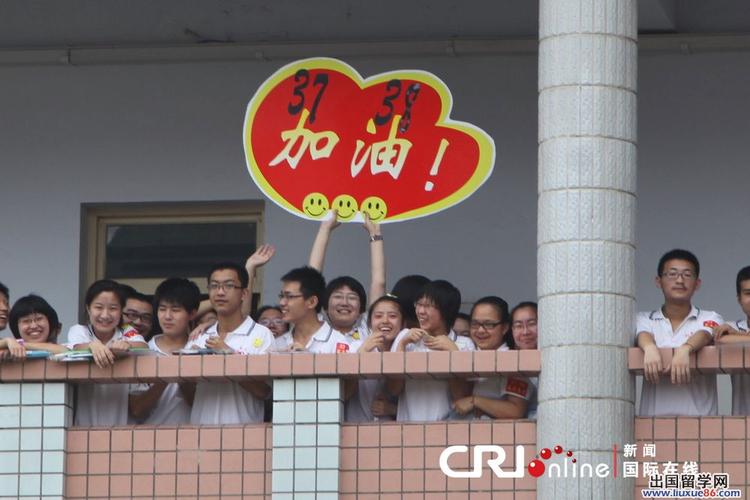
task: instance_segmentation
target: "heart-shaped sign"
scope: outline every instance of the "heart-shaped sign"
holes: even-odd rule
[[[484,131],[468,123],[451,120],[452,97],[446,85],[432,73],[416,70],[403,70],[379,74],[366,79],[344,62],[328,58],[313,58],[295,62],[281,68],[262,84],[247,106],[243,137],[247,163],[252,178],[266,196],[291,213],[309,219],[322,219],[329,209],[335,209],[341,221],[362,221],[362,212],[379,223],[412,219],[437,212],[458,203],[476,191],[492,172],[495,155],[494,141]]]

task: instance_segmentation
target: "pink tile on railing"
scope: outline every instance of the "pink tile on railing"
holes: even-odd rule
[[[155,442],[155,430],[151,428],[142,429],[137,427],[133,432],[133,449],[139,451],[150,451],[154,450]]]
[[[132,474],[132,465],[133,455],[131,451],[126,452],[114,452],[110,454],[110,474],[125,474],[129,475]]]
[[[177,483],[177,496],[184,496],[190,498],[194,498],[197,496],[198,486],[198,474],[180,474]],[[178,459],[179,462],[179,456]]]
[[[221,354],[215,355],[201,356],[202,360],[201,367],[201,374],[202,378],[216,380],[218,381],[225,380],[224,363],[225,355]]]
[[[199,445],[199,429],[195,428],[179,428],[177,436],[177,450],[191,450],[198,449]]]
[[[202,474],[207,473],[220,472],[221,468],[221,452],[212,450],[201,450],[198,454],[199,472]]]
[[[66,475],[65,480],[65,498],[87,498],[87,482],[88,476],[82,475],[83,476],[73,475]]]
[[[221,448],[225,450],[238,450],[242,449],[243,443],[243,437],[244,429],[241,427],[231,427],[227,426],[222,428],[221,433],[222,433],[221,437],[222,443]]]
[[[131,477],[133,478],[132,485],[133,496],[153,496],[154,492],[154,479],[153,475],[147,474],[141,475],[135,475]]]
[[[380,446],[380,442],[379,429],[377,424],[360,424],[358,427],[358,432],[357,445],[360,447],[376,447]]]
[[[0,364],[0,380],[7,382],[19,381],[23,380],[23,363],[15,361],[6,361]]]
[[[265,487],[264,482],[265,478],[265,474],[261,472],[252,473],[245,472],[242,477],[243,486],[242,487],[244,495],[254,494],[252,495],[260,495],[256,498],[263,498],[262,496],[265,492]]]
[[[428,367],[428,352],[406,352],[404,355],[404,367],[408,378],[431,378]]]
[[[130,497],[132,493],[131,484],[131,475],[112,475],[110,478],[110,495],[116,497]]]
[[[341,375],[355,375],[359,373],[359,356],[356,355],[340,354],[337,357],[337,373]]]
[[[264,354],[260,355],[251,355],[247,356],[247,371],[248,375],[259,377],[268,377],[270,373],[270,365],[271,359],[277,356],[283,356],[281,355],[275,355]]]
[[[739,372],[743,371],[744,365],[744,346],[735,344],[726,344],[716,349],[719,351],[721,371],[725,373],[735,372]]]
[[[699,454],[699,440],[685,440],[681,439],[677,441],[677,462],[693,461],[697,461]]]
[[[155,432],[155,449],[158,450],[168,451],[175,450],[177,445],[177,429],[173,428],[158,427]]]
[[[700,462],[720,462],[722,459],[722,442],[719,440],[702,440],[700,443]]]
[[[224,355],[224,373],[225,377],[231,380],[237,380],[246,378],[248,365],[247,356],[238,354]]]
[[[114,365],[112,371],[112,376],[114,380],[121,381],[127,381],[132,382],[136,372],[136,363],[137,357],[133,356],[128,356],[121,359],[118,359]]]
[[[199,496],[203,498],[207,495],[218,495],[220,491],[220,474],[201,474],[199,477]]]
[[[447,423],[440,423],[433,423],[425,424],[424,428],[425,436],[425,445],[447,445]]]
[[[477,420],[471,421],[470,426],[469,435],[470,439],[469,444],[492,444],[492,423],[489,421],[482,421]]]
[[[340,453],[340,466],[341,470],[350,470],[357,471],[357,458],[358,448],[341,448]]]
[[[380,378],[382,375],[382,353],[378,352],[364,352],[359,354],[360,360],[360,364],[359,368],[361,376],[368,378]]]
[[[743,438],[742,440],[723,440],[723,462],[733,462],[746,463],[746,442]]]
[[[713,346],[707,346],[697,352],[697,361],[698,371],[704,373],[716,373],[720,368],[719,352],[717,348]]]
[[[513,350],[509,351],[495,351],[496,359],[496,369],[498,373],[518,373],[519,361],[518,353],[521,351]]]
[[[221,427],[201,427],[199,433],[199,442],[201,450],[221,450]]]
[[[292,372],[292,358],[295,354],[285,353],[287,354],[274,354],[270,356],[270,375],[275,376],[290,376]]]
[[[88,469],[87,461],[89,455],[86,453],[67,453],[65,460],[66,468],[65,467],[66,474],[71,475],[86,474]]]
[[[403,466],[404,469],[424,469],[425,465],[425,450],[429,448],[421,447],[404,447],[402,456]]]
[[[676,441],[672,440],[666,441],[658,441],[658,439],[655,443],[656,447],[656,462],[676,461]]]
[[[298,353],[293,355],[292,356],[292,374],[295,376],[309,376],[314,374],[314,353]]]
[[[153,474],[154,470],[154,451],[133,451],[133,474]]]
[[[220,473],[220,492],[223,497],[230,495],[242,495],[242,474],[241,473]]]
[[[223,472],[243,472],[243,451],[239,450],[232,451],[222,450],[221,455],[221,468]],[[252,464],[248,463],[248,470],[252,470],[251,468]],[[259,457],[262,464],[265,457]]]
[[[698,439],[700,435],[699,428],[699,418],[679,417],[681,418],[677,418],[677,439]]]
[[[51,381],[63,381],[67,379],[67,367],[68,363],[57,362],[46,360],[45,363],[45,379]]]
[[[541,352],[537,350],[518,350],[519,362],[519,371],[528,376],[535,376],[541,371]]]
[[[154,493],[156,497],[170,496],[174,496],[176,493],[177,476],[172,474],[160,474],[155,476],[154,485]]]
[[[404,470],[402,476],[403,481],[402,486],[404,491],[418,492],[422,492],[424,489],[424,472],[421,470]]]
[[[452,351],[450,354],[450,373],[457,376],[469,376],[473,375],[473,352],[467,351]]]
[[[67,367],[67,379],[70,381],[85,381],[89,380],[90,376],[89,375],[90,367],[93,366],[93,363],[83,361],[81,362],[74,362],[66,363]]]
[[[339,475],[339,481],[340,493],[357,493],[357,471],[341,471]]]
[[[135,375],[139,382],[146,383],[150,383],[157,380],[157,364],[159,360],[157,356],[139,356],[134,358],[135,362]]]
[[[674,439],[676,435],[676,418],[655,418],[654,421],[654,439]]]
[[[512,422],[492,421],[492,444],[509,445],[515,444],[515,432],[514,425]]]
[[[455,445],[459,444],[466,445],[469,443],[469,433],[470,425],[468,421],[464,422],[456,421],[458,422],[450,422],[447,426],[447,439],[448,445]]]
[[[403,376],[405,369],[405,358],[403,352],[386,352],[382,354],[383,372],[384,375],[391,375],[395,377]]]
[[[380,445],[388,447],[398,447],[402,446],[402,423],[397,423],[385,422],[380,425]]]
[[[425,426],[422,424],[413,424],[405,423],[402,428],[403,446],[421,446],[425,443],[424,432]]]
[[[357,466],[358,470],[380,470],[380,463],[379,459],[380,455],[380,448],[375,447],[371,448],[366,448],[360,447],[357,452]]]
[[[528,422],[524,422],[517,421],[515,424],[515,444],[532,444],[536,443],[536,427],[535,423]]]
[[[188,473],[193,473],[198,471],[198,451],[194,450],[184,450],[177,453],[177,471],[180,476],[189,475]]]
[[[199,355],[182,355],[178,357],[180,368],[180,378],[184,380],[194,381],[198,382],[201,378],[202,372],[202,358],[205,356]]]
[[[88,449],[88,438],[89,432],[86,430],[71,430],[66,431],[65,450],[67,452],[86,452]]]
[[[380,459],[381,469],[395,469],[400,470],[402,466],[402,447],[395,448],[387,447],[382,447],[380,450]]]
[[[93,476],[89,475],[88,478],[88,482],[87,497],[109,497],[109,477],[105,475],[101,476]]]
[[[110,451],[110,430],[90,430],[89,433],[89,446],[88,451],[93,452]]]
[[[748,484],[746,482],[747,476],[745,463],[723,463],[722,465],[721,472],[729,474],[729,488],[738,488],[742,485]]]
[[[470,486],[471,496],[472,500],[473,500],[478,496],[482,494],[478,491],[490,491],[492,488],[492,478],[494,474],[488,472],[484,472],[480,478],[474,478],[470,479]]]
[[[704,417],[700,419],[700,435],[701,439],[721,439],[723,431],[723,423],[721,417]]]
[[[425,470],[425,491],[441,491],[443,492],[447,490],[447,486],[446,481],[447,476],[440,470]]]
[[[401,471],[382,471],[380,475],[380,490],[383,492],[401,492]]]
[[[167,382],[178,382],[180,375],[180,359],[189,357],[190,356],[170,356],[158,358],[157,363],[157,375],[160,380]]]
[[[451,352],[447,351],[432,351],[428,353],[428,373],[432,376],[438,378],[444,378],[451,373],[450,372],[451,365],[450,360]]]
[[[177,453],[173,451],[163,451],[159,452],[155,452],[154,459],[155,463],[155,467],[154,469],[157,474],[163,474],[165,473],[172,474],[176,473],[176,461]]]
[[[723,417],[723,437],[725,440],[730,439],[745,439],[745,428],[747,419],[744,417]]]
[[[270,429],[270,425],[266,426],[261,424],[259,425],[246,426],[244,429],[244,449],[248,450],[255,449],[266,449],[266,443],[270,442],[266,438],[266,433],[267,429]]]
[[[638,439],[648,440],[653,438],[653,419],[649,418],[638,418],[638,416],[635,420],[635,438]]]
[[[337,355],[329,353],[327,354],[315,354],[315,375],[331,375],[336,373],[337,360]]]
[[[254,472],[265,472],[266,469],[265,464],[265,460],[266,450],[248,450],[239,452],[242,456],[241,460],[244,460],[244,470]],[[237,453],[229,450],[229,452],[223,451],[223,455],[231,454]],[[241,465],[241,471],[243,466]]]
[[[481,350],[473,352],[473,364],[474,362],[473,371],[477,376],[487,376],[495,374],[496,364],[496,351],[482,351]]]
[[[357,493],[374,493],[379,491],[379,471],[360,471],[357,474]]]
[[[24,381],[44,381],[45,377],[45,368],[46,360],[40,359],[35,360],[27,360],[21,363],[23,367],[23,377]]]
[[[88,468],[87,473],[91,475],[100,474],[106,475],[110,473],[110,457],[109,453],[89,453]]]
[[[630,347],[628,350],[628,366],[630,370],[642,374],[643,368],[644,368],[643,359],[644,354],[642,349],[638,347]]]
[[[93,362],[89,362],[89,375],[91,380],[97,383],[111,383],[113,375],[113,366],[103,367],[99,367]]]
[[[111,433],[111,451],[131,451],[133,446],[133,438],[132,429],[113,429]]]

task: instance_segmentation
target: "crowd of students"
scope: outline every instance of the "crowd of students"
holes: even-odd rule
[[[208,300],[201,302],[199,286],[185,278],[170,278],[158,285],[152,300],[133,289],[110,280],[93,282],[85,296],[88,323],[70,327],[65,344],[57,343],[62,328],[55,310],[42,298],[33,294],[18,299],[9,310],[9,290],[0,284],[0,331],[8,324],[13,336],[0,339],[0,359],[22,360],[28,351],[45,351],[57,354],[72,350],[89,350],[97,366],[110,366],[129,351],[149,349],[156,355],[295,353],[408,352],[537,349],[537,304],[525,301],[510,309],[506,301],[494,295],[476,301],[468,314],[460,314],[461,294],[451,283],[417,275],[405,276],[386,293],[383,239],[378,225],[365,221],[370,243],[371,280],[368,294],[362,284],[348,275],[325,281],[321,273],[329,240],[338,223],[334,217],[322,222],[311,251],[309,265],[291,270],[282,277],[278,305],[263,306],[251,318],[249,314],[253,276],[274,256],[274,247],[262,244],[242,265],[230,262],[217,263],[208,274]],[[726,324],[718,314],[693,307],[691,298],[700,285],[698,259],[686,250],[672,250],[660,259],[656,282],[664,294],[663,307],[637,316],[636,344],[644,350],[645,379],[640,411],[641,415],[711,415],[717,413],[716,376],[690,373],[689,354],[714,341],[718,344],[742,342],[748,339],[748,319]],[[77,425],[104,426],[132,423],[161,424],[234,424],[269,420],[271,387],[261,381],[124,384],[82,384],[77,388],[76,421]],[[417,421],[480,418],[534,418],[536,410],[536,380],[519,375],[501,375],[486,378],[349,380],[344,383],[345,419],[352,422],[382,420]],[[733,414],[747,414],[750,403],[747,396],[748,375],[733,376]],[[750,319],[750,266],[737,275],[737,295],[744,314]],[[658,347],[676,348],[670,365],[663,366]],[[153,335],[156,318],[161,333]]]

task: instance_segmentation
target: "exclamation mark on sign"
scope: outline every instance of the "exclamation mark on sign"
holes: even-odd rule
[[[438,175],[439,171],[440,164],[442,160],[444,154],[449,144],[449,141],[445,139],[441,139],[440,145],[434,161],[432,166],[430,170],[430,176],[434,177]],[[426,181],[424,189],[429,192],[434,188],[434,183],[430,181]]]

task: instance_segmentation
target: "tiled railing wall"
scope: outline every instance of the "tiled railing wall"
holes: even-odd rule
[[[119,361],[114,368],[103,370],[85,363],[60,364],[46,361],[0,363],[0,498],[270,498],[466,498],[535,499],[535,479],[497,479],[488,468],[478,479],[449,479],[439,470],[439,454],[450,444],[497,444],[509,449],[522,444],[528,457],[535,456],[536,424],[525,420],[422,423],[345,424],[340,422],[340,378],[484,376],[496,373],[523,373],[536,376],[541,366],[539,351],[513,352],[312,355],[222,356],[167,358],[130,358]],[[215,427],[150,428],[141,426],[114,428],[70,428],[72,383],[175,381],[180,380],[275,379],[276,420],[273,424]],[[635,440],[639,446],[653,442],[657,455],[652,461],[698,461],[701,471],[729,473],[731,487],[739,487],[748,496],[750,425],[745,417],[685,418],[637,418]],[[707,347],[692,359],[696,370],[707,373],[750,372],[750,349]],[[628,361],[632,373],[642,373],[642,352],[631,348]],[[457,468],[473,466],[468,455],[455,455],[450,464]],[[639,479],[635,499],[646,480]],[[661,350],[666,362],[672,350]]]

